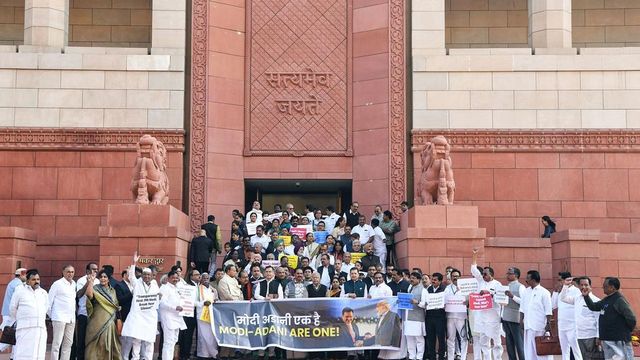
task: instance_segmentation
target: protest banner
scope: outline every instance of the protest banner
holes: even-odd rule
[[[326,239],[329,234],[327,231],[313,231],[315,242],[319,244],[322,244],[326,243]]]
[[[178,313],[179,315],[185,317],[193,317],[194,315],[195,300],[197,287],[193,286],[178,286],[178,292],[180,296],[180,306],[184,309]]]
[[[293,237],[293,235],[297,235],[300,239],[304,240],[306,238],[306,234],[311,231],[305,226],[303,225],[299,225],[296,227],[291,227],[289,230],[290,233]]]
[[[287,350],[308,352],[380,349],[398,350],[402,336],[401,318],[398,314],[396,297],[373,299],[358,298],[354,299],[340,298],[292,299],[247,302],[241,301],[220,301],[212,304],[212,330],[219,345],[240,349],[257,350],[272,346],[277,346]],[[347,328],[349,323],[357,335],[354,341]]]
[[[247,230],[248,235],[255,235],[256,233],[256,229],[258,225],[260,225],[262,224],[257,222],[255,223],[248,223],[246,224]]]
[[[159,303],[159,298],[158,293],[148,294],[143,294],[137,293],[134,297],[133,302],[137,304],[141,312],[149,312],[156,311],[158,307]]]
[[[493,308],[493,302],[491,294],[486,294],[482,295],[478,294],[469,294],[469,310],[487,310]]]
[[[464,303],[466,299],[464,295],[450,295],[445,298],[445,311],[453,313],[467,313],[467,308]]]
[[[408,310],[412,310],[413,308],[412,300],[413,298],[413,294],[409,293],[398,293],[397,296],[397,302],[398,310],[406,309]]]
[[[293,269],[296,269],[298,266],[298,256],[296,255],[287,255],[288,262],[288,266]]]
[[[290,236],[278,236],[278,239],[283,241],[283,244],[285,247],[291,245],[292,241],[292,237]]]
[[[462,295],[468,295],[474,292],[478,292],[478,284],[477,279],[473,278],[461,278],[457,280],[457,284],[459,289],[459,294]]]
[[[263,218],[265,219],[270,222],[271,222],[275,219],[280,219],[282,216],[282,212],[277,212],[279,213],[276,213],[269,215]]]
[[[428,293],[426,296],[427,301],[427,305],[426,310],[430,310],[441,309],[445,307],[445,294],[444,292],[440,292],[438,293]]]
[[[355,264],[357,262],[361,260],[361,258],[365,256],[366,254],[367,253],[361,253],[352,252],[351,255],[351,264]]]
[[[275,268],[280,266],[280,261],[278,260],[262,260],[261,263],[262,267],[264,268],[268,266],[271,266]]]
[[[505,292],[509,290],[509,286],[498,286],[495,290],[494,298],[492,299],[496,302],[495,303],[504,305],[508,304],[509,297],[507,296]]]

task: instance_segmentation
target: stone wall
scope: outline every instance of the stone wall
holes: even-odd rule
[[[69,27],[69,45],[74,46],[123,47],[136,47],[147,48],[151,46],[151,23],[152,17],[151,0],[70,0]]]
[[[582,55],[531,55],[531,49],[452,49],[449,56],[414,56],[413,91],[413,128],[492,128],[497,129],[640,128],[640,113],[637,100],[640,87],[640,50],[631,48],[608,48],[604,49],[582,49]]]
[[[490,237],[485,240],[484,247],[484,266],[491,266],[494,270],[495,278],[505,285],[507,283],[506,276],[506,271],[509,267],[514,266],[518,267],[521,271],[521,282],[525,280],[527,270],[538,270],[541,275],[541,284],[550,290],[555,284],[556,277],[552,272],[552,249],[549,239],[530,238]],[[464,274],[470,270],[465,269]]]
[[[572,19],[573,43],[574,47],[632,46],[640,46],[640,3],[633,0],[598,0],[594,1],[572,0]]]
[[[131,201],[130,186],[132,169],[136,155],[135,151],[26,151],[0,151],[0,226],[20,227],[32,230],[37,234],[36,266],[43,274],[43,284],[48,287],[54,278],[59,276],[61,267],[68,262],[74,265],[78,274],[82,274],[87,261],[99,259],[99,241],[98,230],[107,214],[107,205]],[[182,152],[169,152],[168,173],[171,186],[170,204],[178,208],[182,208],[182,173],[183,169]],[[123,269],[116,268],[118,273]]]
[[[23,43],[24,33],[24,0],[3,0],[0,4],[0,45],[15,45]]]
[[[33,127],[45,127],[152,128],[182,129],[184,114],[184,55],[146,55],[147,49],[101,48],[85,48],[67,47],[64,54],[39,53],[0,53],[0,126]]]
[[[528,21],[527,0],[477,0],[473,1],[465,0],[445,0],[445,40],[447,48],[457,48],[478,47],[482,48],[493,47],[528,47]]]

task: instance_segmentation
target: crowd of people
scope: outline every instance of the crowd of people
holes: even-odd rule
[[[277,347],[252,352],[218,345],[212,331],[211,319],[204,315],[216,301],[242,301],[329,297],[348,299],[395,296],[401,293],[411,294],[413,308],[402,314],[402,347],[397,350],[372,350],[347,352],[344,357],[365,359],[466,359],[468,346],[473,343],[473,360],[502,359],[504,338],[509,360],[526,360],[547,358],[537,355],[535,338],[554,328],[558,330],[564,360],[634,359],[630,343],[636,319],[629,304],[620,291],[620,279],[609,277],[603,281],[604,299],[599,299],[591,291],[591,279],[585,276],[574,277],[568,272],[560,272],[557,286],[552,293],[540,285],[540,272],[533,270],[527,271],[525,285],[520,281],[521,271],[515,265],[506,269],[507,283],[503,286],[496,278],[492,267],[477,265],[478,249],[474,249],[470,273],[477,282],[477,294],[494,296],[502,291],[508,301],[501,305],[495,300],[487,310],[469,310],[469,296],[463,296],[462,307],[429,308],[429,294],[444,292],[446,298],[461,297],[458,283],[463,271],[451,267],[429,274],[419,268],[399,269],[394,256],[394,236],[401,227],[389,211],[377,206],[369,219],[358,212],[358,203],[354,202],[345,214],[337,214],[331,206],[319,210],[309,205],[301,215],[296,214],[293,205],[275,206],[272,215],[262,211],[256,201],[246,215],[234,209],[229,241],[223,241],[221,229],[211,214],[199,234],[191,241],[186,274],[179,263],[162,275],[154,265],[144,268],[136,267],[140,256],[133,254],[130,267],[121,272],[122,281],[115,280],[113,266],[87,263],[84,275],[76,280],[73,265],[64,266],[61,279],[54,282],[47,293],[40,285],[38,270],[17,269],[15,279],[8,284],[2,309],[3,327],[16,324],[16,343],[12,351],[12,359],[45,359],[47,333],[46,317],[52,321],[51,359],[153,359],[154,347],[158,348],[158,359],[173,360],[177,344],[179,359],[286,358],[288,352]],[[193,286],[193,309],[182,308],[181,291]],[[551,316],[554,308],[558,309],[557,321]],[[158,311],[148,311],[149,305]]]

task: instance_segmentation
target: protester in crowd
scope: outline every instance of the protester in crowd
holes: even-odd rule
[[[368,298],[377,298],[388,297],[393,296],[391,288],[384,282],[384,275],[380,272],[375,272],[373,276],[373,280],[374,282],[372,286],[368,290]]]
[[[179,314],[184,310],[180,305],[180,297],[177,286],[179,284],[180,276],[175,270],[171,270],[167,275],[167,283],[162,285],[159,290],[161,297],[159,308],[159,314],[161,321],[163,335],[164,339],[162,349],[162,359],[174,359],[175,346],[179,339],[179,332],[187,328],[183,317]]]
[[[135,278],[131,281],[133,301],[129,314],[124,322],[122,330],[122,338],[127,337],[131,339],[131,360],[137,360],[141,358],[146,359],[152,359],[158,319],[158,306],[160,298],[160,290],[156,282],[152,277],[152,270],[148,268],[143,268],[141,278]],[[133,263],[130,267],[129,272],[134,273],[136,264],[140,257],[136,252],[133,257]],[[122,359],[129,359],[129,350],[126,350],[123,344],[122,355]],[[148,305],[140,306],[143,302]]]
[[[400,208],[403,213],[407,211],[409,208],[409,203],[406,201],[402,201],[400,204]]]
[[[238,275],[238,282],[241,287],[241,290],[243,295],[243,299],[246,300],[250,300],[252,299],[253,289],[252,285],[249,280],[249,276],[247,272],[243,270],[242,269]]]
[[[524,293],[521,297],[520,313],[524,326],[524,358],[527,360],[533,360],[537,359],[544,360],[551,360],[553,356],[545,356],[537,355],[536,348],[535,337],[544,335],[545,331],[551,331],[552,314],[551,295],[549,291],[540,285],[540,273],[534,269],[527,272],[526,282],[529,287],[525,289]]]
[[[72,265],[65,265],[62,271],[62,278],[55,281],[49,289],[48,300],[49,307],[47,312],[52,321],[52,327],[53,333],[51,349],[51,359],[56,360],[61,359],[66,360],[70,359],[75,327],[76,293],[76,283],[73,279],[75,271]]]
[[[354,226],[358,225],[360,214],[358,211],[359,205],[360,204],[356,201],[355,201],[350,204],[350,207],[348,211],[344,213],[343,217],[344,217],[348,225],[352,230]]]
[[[359,234],[359,239],[362,244],[367,244],[373,242],[374,231],[371,225],[366,223],[366,217],[363,215],[359,215],[358,219],[358,223],[354,226],[351,227],[351,234]]]
[[[334,266],[330,264],[330,254],[323,254],[320,256],[321,266],[317,267],[317,271],[321,277],[321,282],[327,289],[330,285],[331,281],[336,274]]]
[[[387,250],[387,259],[386,263],[394,265],[397,264],[397,259],[395,253],[395,234],[401,230],[398,224],[393,218],[393,214],[388,210],[383,211],[383,217],[379,225],[385,235],[385,242]]]
[[[332,279],[331,286],[328,291],[327,297],[340,297],[342,290],[339,278],[337,276]]]
[[[636,318],[627,299],[620,292],[620,280],[615,277],[605,277],[603,284],[603,291],[605,296],[602,300],[595,302],[590,298],[588,288],[582,288],[581,291],[586,306],[592,311],[600,311],[598,327],[599,331],[599,336],[604,352],[605,359],[617,359],[632,360],[634,357],[631,342],[631,333],[634,329],[636,325]]]
[[[254,294],[254,299],[259,300],[269,300],[273,298],[281,298],[283,289],[277,279],[275,279],[275,269],[271,266],[267,266],[264,270],[264,279],[256,284]]]
[[[436,339],[438,344],[437,351],[438,359],[443,359],[446,349],[446,344],[445,340],[446,336],[446,314],[444,308],[434,309],[426,310],[426,319],[425,321],[427,337],[427,341],[426,345],[427,355],[428,359],[436,359]],[[446,287],[443,283],[443,274],[435,272],[431,276],[431,285],[425,289],[425,292],[429,294],[444,292]],[[422,299],[420,306],[426,308],[428,304],[428,301],[425,295]]]
[[[321,278],[319,273],[315,272],[311,275],[312,283],[307,286],[307,293],[309,298],[328,297],[328,291],[327,287],[320,282]]]
[[[217,291],[209,286],[210,275],[206,272],[201,274],[200,282],[196,294],[196,309],[195,314],[197,321],[197,355],[198,359],[213,359],[217,357],[218,353],[218,347],[211,325],[211,312],[210,305],[218,299]],[[207,317],[203,316],[208,313]]]
[[[15,323],[15,319],[11,316],[10,311],[10,306],[11,300],[16,290],[19,286],[24,284],[26,280],[26,275],[27,269],[23,268],[17,268],[14,274],[14,278],[7,284],[3,300],[2,311],[2,324],[0,325],[0,329],[3,329],[7,326],[11,326]],[[11,346],[8,344],[0,343],[0,352],[3,352]]]
[[[552,310],[557,309],[557,323],[559,340],[562,352],[562,360],[571,360],[572,355],[575,360],[582,360],[582,358],[576,336],[576,329],[574,305],[560,300],[560,293],[563,288],[565,283],[570,283],[574,280],[570,272],[558,272],[557,286],[552,294]],[[576,297],[580,295],[580,292],[575,286],[566,291],[570,292],[569,296]]]
[[[425,336],[427,335],[425,325],[425,311],[420,305],[422,299],[424,288],[421,283],[421,275],[414,271],[410,276],[410,285],[408,293],[412,294],[412,300],[413,308],[407,312],[406,321],[404,321],[404,333],[406,340],[409,359],[422,360],[424,355],[425,347]],[[376,280],[376,285],[383,282],[383,275],[379,272],[375,274]],[[444,343],[440,343],[440,347],[443,347]]]
[[[85,360],[85,346],[86,332],[88,320],[86,301],[87,301],[86,292],[88,288],[93,288],[93,286],[99,284],[99,281],[96,277],[98,270],[98,266],[95,262],[90,262],[86,265],[85,270],[86,274],[77,280],[76,285],[77,289],[76,296],[78,300],[78,308],[76,320],[76,332],[74,349],[76,350],[75,355],[77,360]]]
[[[468,337],[466,325],[467,321],[467,311],[454,311],[455,309],[447,309],[445,306],[447,337],[447,354],[456,354],[456,343],[459,342],[460,350],[460,360],[465,360],[466,358],[468,345]],[[464,302],[468,302],[466,296],[460,295],[460,290],[457,282],[461,275],[460,270],[454,268],[451,272],[451,282],[444,290],[446,303],[447,297],[464,297]]]
[[[521,271],[516,267],[511,267],[507,269],[506,275],[509,289],[505,292],[509,298],[508,302],[503,308],[501,317],[503,330],[505,334],[507,351],[509,360],[524,360],[523,335],[521,330],[520,315],[520,311],[521,297],[525,290],[525,286],[519,282]]]
[[[380,264],[382,264],[381,259],[380,257],[374,254],[374,246],[372,243],[368,243],[364,245],[364,250],[366,254],[366,255],[361,258],[362,266],[364,269],[368,269],[371,266],[375,267]]]
[[[574,316],[576,328],[576,336],[580,350],[581,355],[584,360],[595,360],[600,359],[604,356],[597,346],[598,336],[598,327],[599,313],[595,311],[591,311],[586,305],[582,293],[583,288],[594,303],[601,300],[591,292],[591,279],[586,276],[579,278],[579,289],[580,293],[576,294],[575,291],[570,291],[576,288],[571,281],[565,279],[562,290],[560,293],[560,301],[573,305],[574,309]]]
[[[409,282],[405,280],[403,275],[405,271],[404,269],[393,269],[391,273],[392,277],[392,282],[391,280],[388,284],[392,291],[394,297],[399,293],[407,293],[409,286]],[[423,285],[424,287],[424,282]]]
[[[89,359],[118,359],[121,355],[121,347],[117,324],[119,319],[119,305],[115,291],[109,283],[109,278],[107,273],[104,269],[97,273],[99,284],[87,287],[86,292],[87,299],[86,304],[88,319],[86,331],[86,336],[85,357]]]
[[[193,342],[193,335],[197,326],[197,322],[194,313],[190,316],[183,316],[186,327],[187,328],[180,331],[178,341],[180,352],[180,360],[188,360],[191,356],[191,350]],[[191,269],[187,274],[184,286],[193,290],[193,300],[195,304],[197,294],[197,290],[199,286],[201,275],[197,269]]]
[[[284,294],[284,298],[308,298],[308,292],[306,287],[304,283],[304,273],[302,269],[299,268],[295,270],[294,280],[288,283],[285,289]]]
[[[37,269],[26,270],[26,284],[18,286],[13,294],[9,308],[9,313],[16,323],[16,333],[15,331],[16,344],[14,350],[13,360],[44,360],[46,352],[47,332],[45,321],[48,307],[49,308],[47,292],[40,287],[40,277]]]
[[[350,269],[350,280],[344,283],[342,297],[356,298],[359,297],[367,297],[368,292],[367,291],[366,285],[363,281],[359,279],[359,271],[355,268]]]
[[[483,359],[490,360],[492,355],[497,359],[501,358],[503,350],[501,342],[501,322],[500,313],[501,307],[494,302],[492,310],[480,311],[475,314],[477,325],[481,330],[481,334],[479,342],[482,352]],[[494,279],[494,270],[490,267],[484,267],[482,273],[479,270],[477,264],[477,257],[478,249],[474,248],[472,257],[471,274],[475,277],[478,282],[478,288],[480,295],[491,294],[493,295],[497,289],[501,286],[500,282]]]

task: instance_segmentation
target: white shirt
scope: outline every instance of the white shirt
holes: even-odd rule
[[[567,302],[560,301],[560,294],[554,291],[552,295],[552,309],[558,308],[558,330],[565,331],[575,331],[576,327],[575,320],[575,316],[574,305]],[[568,292],[568,296],[573,297],[577,297],[581,296],[580,290],[574,286],[565,290]]]
[[[329,232],[330,233],[332,232],[338,219],[340,218],[340,215],[339,215],[334,212],[332,214],[325,218],[325,230]]]
[[[46,291],[41,288],[34,289],[30,286],[25,284],[18,287],[15,292],[11,300],[10,307],[10,315],[16,320],[16,329],[21,329],[37,327],[42,328],[46,327],[45,322],[48,305],[48,296]]]
[[[572,286],[571,288],[578,290],[578,292],[571,291],[567,291],[568,288],[565,284],[560,294],[560,300],[565,303],[572,304],[574,308],[575,323],[576,329],[576,335],[577,339],[587,339],[599,337],[598,325],[599,319],[599,312],[595,312],[588,309],[582,295],[576,287]],[[589,296],[594,303],[601,300],[592,293],[589,293]]]
[[[255,287],[254,299],[258,300],[262,300],[266,298],[266,296],[262,296],[261,293],[261,287],[264,286],[268,289],[266,293],[268,296],[269,292],[269,286],[271,282],[276,281],[278,280],[274,277],[274,278],[270,280],[264,279],[263,281],[259,281]],[[277,298],[280,299],[284,298],[282,287],[283,286],[278,286],[277,294]]]
[[[329,288],[331,284],[331,279],[329,276],[329,272],[327,268],[324,268],[321,275],[320,282],[321,284],[327,286],[325,287]]]
[[[386,253],[386,241],[385,243],[386,238],[384,233],[382,229],[378,226],[377,225],[374,229],[373,227],[373,233],[374,239],[373,241],[374,251],[376,255],[384,253]]]
[[[145,284],[142,278],[132,280],[132,297],[131,309],[124,323],[122,331],[122,336],[127,336],[149,342],[155,342],[155,331],[157,326],[158,316],[158,309],[159,301],[157,300],[150,306],[145,306],[144,310],[140,307],[140,303],[136,300],[141,296],[145,297],[154,295],[158,296],[160,290],[155,280],[151,280],[149,285]],[[135,273],[135,266],[131,266],[130,273]]]
[[[271,238],[265,234],[264,234],[260,237],[256,235],[253,235],[250,240],[252,248],[256,246],[254,245],[259,242],[263,245],[263,252],[266,250],[271,240]]]
[[[76,306],[76,282],[72,280],[71,282],[67,281],[64,277],[55,281],[50,288],[48,296],[49,307],[47,312],[49,315],[52,321],[58,321],[66,323],[74,323],[76,318],[75,314]]]
[[[485,281],[482,275],[478,269],[476,264],[471,264],[471,272],[478,282],[478,291],[484,290],[490,292],[492,295],[495,294],[496,290],[501,284],[500,282],[494,279],[488,282]],[[489,323],[501,322],[501,307],[493,301],[493,307],[491,311],[487,310],[477,312],[476,320],[478,324]]]
[[[79,299],[78,304],[78,315],[82,315],[87,316],[86,303],[87,298],[85,294]],[[87,281],[87,275],[85,275],[77,280],[76,285],[76,291],[78,291],[84,287]],[[93,285],[95,285],[99,284],[99,280],[96,278],[94,281]]]
[[[363,245],[367,243],[372,236],[374,236],[374,231],[372,227],[368,224],[364,224],[364,226],[357,225],[352,228],[351,233],[358,233],[360,237],[359,238],[360,241]]]
[[[159,309],[160,320],[167,329],[186,329],[186,325],[182,317],[176,309],[180,304],[180,296],[177,287],[170,283],[168,283],[161,286],[160,290],[161,298]]]
[[[444,291],[445,295],[445,304],[446,302],[446,298],[449,296],[453,296],[460,295],[459,293],[459,289],[456,284],[450,283],[452,284],[447,285]],[[467,318],[467,313],[465,312],[447,312],[446,315],[448,318],[465,319]],[[425,290],[426,292],[426,287]]]
[[[369,289],[369,295],[373,298],[377,298],[388,297],[393,296],[393,292],[391,288],[386,284],[384,282],[379,285],[373,284]]]
[[[521,294],[520,312],[524,314],[524,330],[544,331],[546,324],[546,315],[552,315],[551,296],[549,291],[538,284],[534,289],[530,287],[525,289],[524,294]]]

